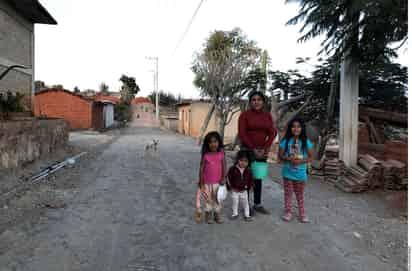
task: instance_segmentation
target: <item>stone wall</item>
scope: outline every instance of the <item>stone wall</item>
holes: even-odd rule
[[[61,119],[46,119],[42,120],[36,119],[20,121],[10,121],[0,122],[0,169],[17,167],[23,163],[30,162],[44,155],[52,152],[59,148],[63,147],[67,144],[69,127],[66,121]]]

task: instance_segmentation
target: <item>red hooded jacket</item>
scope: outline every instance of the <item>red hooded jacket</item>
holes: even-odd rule
[[[229,180],[230,188],[235,190],[236,191],[243,191],[247,190],[251,188],[253,184],[253,178],[252,173],[249,167],[244,170],[243,175],[237,166],[232,166],[229,170],[228,175],[227,175]]]

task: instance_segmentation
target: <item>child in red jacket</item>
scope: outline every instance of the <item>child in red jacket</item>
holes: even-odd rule
[[[252,187],[253,183],[253,178],[252,173],[249,167],[249,153],[246,151],[239,151],[237,155],[236,164],[232,166],[229,170],[228,175],[228,184],[231,191],[233,203],[232,207],[233,213],[231,219],[238,219],[238,206],[240,201],[244,210],[244,219],[247,221],[252,221],[252,218],[250,216],[250,212],[247,191]]]

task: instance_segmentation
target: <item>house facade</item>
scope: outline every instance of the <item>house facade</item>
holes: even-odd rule
[[[27,67],[24,69],[19,68],[11,70],[0,82],[0,92],[5,92],[10,91],[14,93],[18,92],[25,95],[24,100],[24,105],[27,110],[31,110],[34,93],[34,76],[35,72],[34,57],[34,45],[35,39],[34,28],[34,24],[58,24],[42,5],[36,0],[0,0],[0,74],[7,70],[8,67],[16,65]]]
[[[43,90],[35,94],[34,111],[36,117],[61,118],[66,120],[69,124],[70,129],[74,130],[81,129],[90,129],[99,130],[111,127],[114,121],[114,103],[110,101],[97,101],[93,99],[82,96],[66,90],[56,89]]]
[[[142,97],[139,97],[135,98],[131,101],[133,120],[154,120],[155,118],[155,107],[152,102],[148,98]]]
[[[97,102],[103,103],[105,105],[103,111],[103,115],[105,123],[105,128],[109,128],[113,126],[114,124],[114,106],[119,103],[120,103],[120,98],[111,96],[100,95],[96,95],[94,99]]]
[[[178,105],[178,132],[182,134],[190,136],[196,138],[200,137],[201,128],[206,117],[212,105],[211,103],[202,101],[196,102],[192,102],[182,103]],[[230,123],[225,127],[225,143],[229,143],[233,141],[237,134],[238,128],[238,119],[240,115],[240,111],[233,116]],[[212,131],[217,131],[219,126],[219,119],[214,112],[206,130],[206,133]]]

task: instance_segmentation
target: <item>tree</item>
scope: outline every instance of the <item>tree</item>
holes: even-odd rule
[[[400,0],[385,1],[365,0],[345,0],[337,2],[333,1],[307,0],[287,0],[286,3],[295,2],[299,2],[300,8],[298,15],[289,20],[286,24],[293,25],[303,21],[303,25],[300,31],[303,35],[297,41],[304,42],[312,38],[325,34],[325,38],[322,43],[322,50],[318,53],[325,53],[328,55],[335,55],[340,61],[346,53],[354,57],[358,57],[362,61],[372,62],[378,59],[382,56],[391,57],[396,55],[397,48],[392,48],[387,46],[396,42],[401,42],[402,46],[407,39],[407,21],[408,1]]]
[[[390,62],[386,59],[382,59],[382,61],[376,61],[372,64],[368,65],[365,63],[361,63],[360,68],[359,93],[360,97],[360,104],[389,111],[393,111],[403,113],[407,113],[407,103],[408,99],[406,95],[408,88],[408,71],[407,67],[402,66],[399,64]]]
[[[176,96],[169,92],[167,93],[163,91],[160,91],[159,94],[159,105],[162,106],[169,106],[177,104],[179,100]],[[149,97],[153,104],[155,103],[156,99],[156,91],[155,93],[154,91],[149,94]]]
[[[285,89],[290,89],[292,97],[281,102],[277,101],[277,106],[275,116],[277,116],[277,125],[281,130],[287,122],[287,111],[292,111],[299,107],[302,103],[303,96],[299,90],[303,90],[304,96],[312,95],[311,103],[301,112],[303,118],[308,122],[308,126],[312,125],[311,130],[315,129],[314,134],[319,134],[321,138],[317,154],[318,158],[322,157],[327,141],[331,134],[336,133],[338,113],[337,99],[339,91],[339,85],[340,77],[338,72],[339,68],[334,66],[337,63],[331,59],[323,60],[319,59],[320,63],[315,65],[310,64],[315,68],[309,77],[305,77],[295,70],[286,72],[276,71],[269,71],[270,78],[272,82],[270,91],[274,92]],[[372,63],[361,63],[360,68],[359,103],[366,106],[391,111],[403,113],[407,112],[407,98],[405,94],[407,93],[407,68],[383,58],[379,61]],[[304,63],[308,64],[311,58],[298,58],[298,63]]]
[[[247,38],[240,29],[236,28],[230,31],[214,31],[207,39],[201,51],[196,54],[192,67],[192,70],[195,74],[194,84],[200,89],[202,96],[211,98],[212,106],[208,113],[201,130],[201,137],[206,129],[214,110],[216,112],[219,122],[219,132],[224,139],[224,127],[231,121],[234,114],[240,111],[239,106],[243,97],[252,89],[257,89],[256,81],[256,72],[259,68],[259,63],[261,54],[261,50],[257,47],[255,42]]]
[[[53,84],[51,88],[56,89],[63,90],[64,88],[65,87],[61,84],[54,84],[54,86]]]
[[[105,85],[105,82],[102,82],[99,86],[99,91],[101,95],[105,95],[105,96],[109,95],[109,87],[106,83]]]
[[[114,109],[114,118],[115,120],[123,123],[131,120],[131,116],[130,103],[127,101],[121,100],[119,103],[115,104]]]
[[[130,102],[140,90],[139,86],[137,85],[135,77],[128,76],[124,75],[123,74],[119,80],[122,82],[121,90],[120,91],[122,100],[124,100]]]
[[[407,1],[399,0],[388,1],[358,0],[344,0],[339,2],[314,0],[299,0],[300,8],[299,14],[290,20],[286,24],[296,24],[301,21],[305,22],[300,32],[306,31],[298,40],[303,41],[325,34],[321,52],[333,57],[334,63],[333,67],[338,68],[340,63],[342,77],[340,81],[341,89],[341,115],[340,130],[350,130],[341,134],[341,157],[344,162],[351,165],[357,163],[357,141],[352,139],[357,137],[357,133],[359,80],[359,69],[362,62],[371,64],[383,58],[395,57],[397,48],[391,48],[390,45],[396,42],[401,42],[401,47],[407,39]],[[337,70],[331,73],[336,74]]]
[[[80,93],[80,89],[76,86],[74,88],[74,93]]]
[[[46,86],[44,81],[36,80],[34,84],[35,84],[35,93],[36,93],[45,89],[47,89],[47,86]]]

